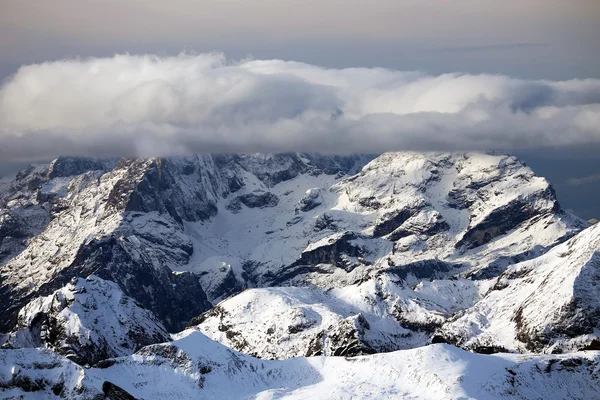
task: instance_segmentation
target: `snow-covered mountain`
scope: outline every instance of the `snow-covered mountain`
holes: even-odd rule
[[[132,354],[143,346],[170,340],[168,333],[151,311],[142,308],[132,299],[124,295],[115,283],[91,275],[87,279],[75,278],[67,285],[48,296],[37,298],[25,306],[19,313],[16,330],[7,336],[2,348],[45,347],[65,356],[82,365],[95,363],[104,359]]]
[[[596,224],[538,258],[513,265],[500,276],[485,297],[472,307],[458,314],[440,330],[438,340],[445,340],[469,349],[485,348],[509,351],[557,353],[589,349],[600,350],[600,225]]]
[[[88,371],[44,349],[0,349],[1,357],[44,383],[44,390],[88,398],[106,390],[124,390],[138,397],[153,393],[197,397],[200,385],[208,396],[229,396],[220,385],[210,386],[208,369],[237,382],[231,390],[251,396],[315,396],[319,389],[343,398],[343,385],[354,379],[362,397],[372,397],[384,387],[394,388],[390,394],[428,398],[431,390],[447,390],[445,398],[499,396],[519,398],[554,387],[541,372],[564,360],[565,366],[551,378],[560,380],[570,372],[582,380],[597,372],[597,353],[578,356],[521,358],[517,355],[476,356],[446,345],[425,346],[440,340],[483,352],[506,350],[530,352],[574,351],[597,346],[598,310],[596,298],[597,227],[584,230],[590,225],[562,210],[549,183],[512,156],[471,153],[426,153],[404,152],[370,156],[327,156],[299,153],[256,155],[206,155],[180,158],[103,160],[65,157],[26,169],[0,191],[0,303],[5,305],[0,321],[5,347],[44,346],[84,364],[100,363]],[[481,366],[510,384],[492,385],[492,376],[482,372],[480,384],[489,388],[476,393],[463,373],[475,374]],[[0,388],[19,392],[28,381],[4,370]],[[192,328],[178,335],[183,353],[173,343],[146,347],[130,356],[140,346],[167,340],[187,325]],[[357,372],[364,368],[389,377],[371,384]],[[443,384],[436,386],[444,368],[462,371]],[[27,361],[38,357],[53,366],[43,369],[28,366]],[[429,384],[421,393],[395,381]],[[424,360],[444,359],[440,370]],[[596,396],[589,383],[576,389]],[[171,383],[158,387],[161,373]],[[245,355],[278,360],[263,362]],[[231,361],[241,372],[232,374]],[[291,357],[321,356],[284,361]],[[143,338],[129,332],[147,332]]]

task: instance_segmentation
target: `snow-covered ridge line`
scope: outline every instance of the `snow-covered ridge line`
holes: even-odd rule
[[[358,397],[366,399],[394,398],[439,399],[475,398],[479,399],[568,398],[597,398],[600,394],[598,376],[600,353],[595,351],[566,355],[539,356],[501,355],[490,356],[473,354],[448,345],[435,345],[409,350],[351,358],[339,357],[318,357],[268,361],[246,356],[210,340],[196,330],[186,330],[173,342],[145,347],[132,356],[108,360],[91,369],[84,369],[52,353],[37,349],[7,350],[0,353],[0,394],[17,396],[29,393],[39,398],[55,399],[59,396],[75,399],[101,398],[106,395],[150,399],[178,398],[183,399],[246,399],[251,398],[328,399]]]
[[[154,312],[171,332],[182,328],[190,319],[211,307],[204,294],[213,304],[247,287],[292,286],[343,287],[377,279],[384,274],[411,287],[426,279],[445,279],[461,274],[479,279],[495,277],[512,262],[535,257],[551,246],[578,231],[585,224],[561,210],[547,181],[539,177],[513,157],[468,153],[385,153],[361,168],[369,157],[336,157],[300,154],[194,156],[188,158],[105,161],[61,157],[49,166],[33,167],[19,174],[7,192],[1,195],[2,262],[0,299],[10,306],[0,321],[5,330],[12,328],[19,308],[35,296],[47,295],[67,283],[73,277],[94,274],[117,283],[123,292]],[[407,314],[401,320],[410,325],[416,320]],[[237,199],[240,207],[227,207]]]

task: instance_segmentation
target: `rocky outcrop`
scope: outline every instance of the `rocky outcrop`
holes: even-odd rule
[[[533,197],[518,198],[501,207],[495,209],[479,222],[469,226],[460,240],[456,243],[455,247],[461,249],[472,249],[488,243],[495,238],[517,227],[524,222],[533,218],[537,218],[541,217],[546,213],[555,213],[561,211],[553,191],[550,186],[547,190],[538,193]],[[540,203],[544,201],[548,203],[540,207]]]
[[[266,208],[275,207],[278,203],[279,200],[277,196],[270,192],[260,192],[256,193],[249,193],[241,195],[236,197],[227,205],[227,209],[234,211],[239,211],[243,205],[249,208]]]
[[[333,235],[313,244],[303,251],[299,258],[292,266],[307,265],[331,264],[344,269],[352,268],[352,262],[349,258],[359,257],[365,255],[365,251],[360,245],[353,243],[359,236],[353,232],[344,232],[342,233]]]
[[[94,399],[226,398],[269,397],[276,393],[278,397],[333,398],[353,396],[363,398],[378,398],[384,393],[418,399],[466,398],[476,393],[478,398],[498,398],[514,400],[533,397],[538,398],[598,398],[600,391],[597,371],[600,360],[596,352],[553,356],[486,355],[472,354],[452,346],[440,344],[386,354],[377,354],[358,357],[317,357],[286,360],[262,360],[244,355],[212,341],[196,330],[191,329],[181,333],[174,342],[148,346],[132,356],[112,359],[100,366],[85,369],[55,354],[38,349],[8,350],[0,353],[0,364],[12,366],[0,371],[0,395],[4,397]]]
[[[307,190],[302,198],[299,202],[299,210],[303,212],[309,211],[317,207],[323,203],[323,190],[320,188],[312,188]]]
[[[402,152],[384,154],[363,165],[371,158],[358,156],[342,157],[304,154],[210,155],[162,159],[123,159],[118,161],[60,158],[51,165],[34,166],[19,174],[0,196],[1,233],[0,302],[8,305],[0,317],[0,329],[10,331],[16,322],[18,310],[37,297],[50,295],[75,277],[94,275],[115,282],[123,292],[153,312],[171,333],[216,303],[249,287],[288,286],[314,286],[327,290],[361,284],[378,293],[376,282],[385,277],[408,290],[394,298],[409,305],[396,317],[394,303],[380,314],[411,331],[410,343],[420,343],[420,338],[447,318],[447,312],[464,306],[457,298],[442,306],[438,317],[414,318],[412,287],[433,280],[447,281],[461,277],[484,280],[499,276],[512,262],[535,258],[587,225],[559,208],[549,184],[513,157],[481,154]],[[342,317],[349,318],[362,312],[357,310]]]
[[[50,163],[47,174],[49,179],[68,177],[82,174],[89,171],[100,170],[105,170],[109,168],[113,162],[109,160],[105,161],[90,158],[80,157],[69,157],[61,156]]]
[[[316,289],[308,288],[283,287],[279,288],[249,289],[222,302],[217,306],[193,319],[188,326],[196,328],[211,338],[235,350],[257,357],[268,359],[281,359],[294,357],[323,355],[332,356],[353,356],[384,351],[391,351],[407,347],[405,342],[399,339],[410,336],[410,332],[403,328],[391,318],[383,321],[376,311],[371,313],[361,312],[361,305],[353,305],[341,299]],[[379,324],[377,328],[372,327],[369,320]]]
[[[307,357],[324,355],[329,356],[342,356],[349,357],[368,354],[373,354],[378,352],[368,344],[364,339],[365,332],[371,328],[365,318],[359,314],[334,323],[317,334],[308,345],[305,356]]]

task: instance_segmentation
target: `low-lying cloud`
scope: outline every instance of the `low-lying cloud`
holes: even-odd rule
[[[19,161],[51,158],[62,154],[104,156],[162,156],[201,152],[313,151],[339,153],[402,150],[506,150],[600,143],[600,80],[539,81],[521,80],[499,75],[470,75],[455,73],[432,76],[421,73],[372,68],[329,69],[302,63],[277,60],[248,60],[233,62],[218,54],[182,54],[174,57],[119,55],[109,58],[74,59],[23,66],[0,88],[0,160]]]

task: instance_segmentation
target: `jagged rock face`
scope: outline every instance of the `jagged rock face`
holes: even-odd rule
[[[511,351],[556,353],[598,348],[600,343],[598,332],[600,328],[600,291],[597,284],[600,280],[600,226],[596,225],[584,231],[540,257],[511,266],[499,277],[487,295],[473,307],[459,314],[443,326],[436,339],[446,341],[474,350],[490,348]]]
[[[82,174],[89,171],[100,170],[105,170],[110,165],[114,163],[109,160],[105,161],[81,157],[67,157],[61,156],[49,164],[48,173],[48,178],[53,179],[53,178],[68,177]]]
[[[327,327],[324,331],[321,331],[309,344],[305,356],[341,356],[350,357],[368,354],[373,354],[378,351],[371,347],[364,339],[366,331],[370,329],[370,325],[362,315],[360,314],[347,318]]]
[[[50,165],[29,167],[0,192],[0,303],[6,307],[0,318],[0,329],[16,328],[0,338],[3,347],[46,346],[81,363],[98,363],[88,370],[43,349],[7,349],[0,351],[0,394],[14,397],[26,392],[70,398],[225,398],[282,395],[301,397],[338,396],[350,393],[338,384],[357,381],[357,394],[363,397],[380,398],[383,388],[393,395],[453,398],[480,396],[511,398],[564,396],[598,397],[597,353],[567,356],[479,356],[445,345],[423,346],[432,342],[450,342],[478,352],[563,352],[600,348],[598,292],[595,285],[600,276],[598,224],[558,246],[588,225],[560,209],[551,186],[513,157],[478,154],[416,153],[386,153],[365,164],[369,157],[334,157],[305,154],[225,155],[161,159],[93,160],[61,157]],[[192,328],[174,336],[175,341],[143,347],[133,356],[125,357],[143,345],[170,339],[166,332],[179,330],[193,317]],[[245,356],[212,341],[198,331],[227,346],[263,360]],[[481,365],[491,373],[483,382]],[[368,354],[413,349],[393,354]],[[305,356],[328,356],[270,361]],[[425,386],[429,392],[412,392]]]
[[[9,334],[2,348],[46,347],[82,365],[95,363],[104,359],[132,354],[143,346],[168,341],[170,338],[165,328],[149,310],[143,308],[131,298],[124,295],[116,284],[92,275],[86,279],[75,278],[67,285],[48,296],[37,298],[20,310],[16,329]]]
[[[275,207],[279,200],[277,196],[272,193],[268,192],[260,192],[258,193],[248,193],[236,197],[227,205],[227,209],[231,211],[239,211],[243,205],[249,208],[258,208]]]
[[[201,199],[210,198],[203,203],[196,194],[184,187],[183,176],[177,175],[180,181],[176,191],[172,170],[163,171],[158,160],[123,160],[110,170],[96,170],[69,177],[49,178],[48,167],[38,167],[21,174],[3,197],[6,212],[18,214],[28,224],[42,227],[28,238],[25,248],[5,258],[1,272],[0,299],[10,306],[0,322],[4,330],[10,328],[20,307],[37,295],[47,295],[65,284],[73,276],[95,274],[118,282],[124,291],[158,314],[169,329],[174,330],[184,325],[193,316],[210,307],[197,279],[184,274],[174,275],[169,266],[187,263],[193,250],[190,240],[183,235],[178,220],[181,216],[199,218],[214,200],[214,192],[203,191]],[[22,212],[22,210],[45,209],[47,218]],[[32,187],[31,181],[36,181],[35,190],[23,190]],[[189,197],[185,202],[181,201],[184,191]],[[205,179],[204,174],[195,179]]]

